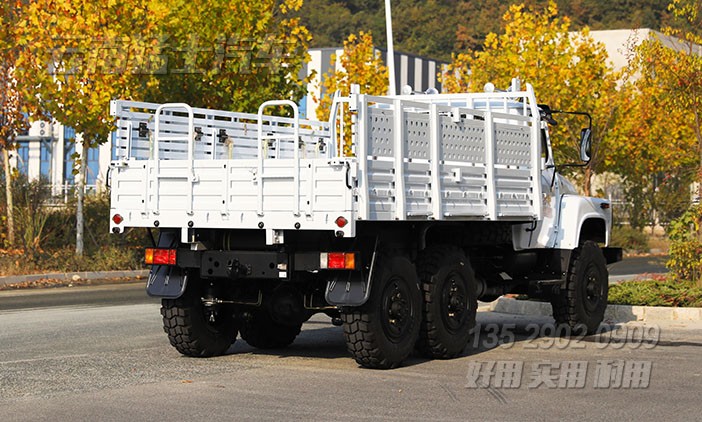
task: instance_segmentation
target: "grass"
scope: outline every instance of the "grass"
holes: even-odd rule
[[[682,281],[678,281],[667,279],[655,279],[651,280],[629,281],[609,286],[609,303],[620,305],[661,306],[688,307],[702,307],[702,288],[696,286],[694,282]]]

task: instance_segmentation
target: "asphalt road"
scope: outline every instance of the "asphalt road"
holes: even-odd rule
[[[649,256],[642,256],[626,257],[621,261],[608,266],[610,276],[636,275],[639,274],[664,273],[668,271],[665,264],[668,259],[668,256],[662,255],[653,255]]]
[[[702,329],[675,324],[664,326],[613,326],[594,338],[571,341],[548,336],[548,318],[537,319],[482,313],[478,316],[482,329],[476,341],[477,350],[458,359],[429,361],[413,357],[404,367],[389,371],[364,370],[347,356],[340,327],[331,326],[326,317],[313,318],[290,348],[277,351],[259,352],[238,339],[226,356],[201,360],[183,357],[170,347],[161,327],[158,302],[144,296],[142,283],[116,286],[0,292],[0,409],[2,421],[37,420],[284,420],[301,419],[324,420],[604,420],[698,420],[702,407],[698,398],[702,381]],[[490,367],[522,367],[508,385]],[[599,370],[612,365],[644,368],[635,373]],[[499,336],[505,344],[497,346],[494,340]],[[543,330],[544,337],[534,335]]]

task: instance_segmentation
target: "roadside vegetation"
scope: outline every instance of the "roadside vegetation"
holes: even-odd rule
[[[148,241],[143,230],[133,230],[122,236],[114,236],[109,233],[109,199],[106,194],[87,195],[84,208],[86,240],[84,256],[76,255],[73,244],[76,236],[75,211],[76,204],[73,196],[69,195],[67,203],[52,203],[51,193],[44,180],[29,181],[23,175],[16,175],[12,182],[12,190],[14,197],[14,213],[16,232],[14,242],[10,243],[5,232],[0,235],[0,244],[5,245],[0,251],[0,275],[10,275],[58,272],[126,270],[143,268],[142,248]],[[0,190],[0,222],[4,224],[7,220],[7,210],[5,206],[4,178],[0,178],[3,189]]]
[[[655,279],[636,281],[629,281],[609,286],[609,303],[620,305],[663,306],[688,307],[702,307],[702,288],[696,286],[694,282],[675,280],[668,277],[663,277],[659,279]]]

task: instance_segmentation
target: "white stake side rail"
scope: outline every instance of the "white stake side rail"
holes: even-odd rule
[[[112,211],[124,217],[123,224],[112,224],[111,228],[146,227],[181,227],[183,241],[187,241],[188,228],[265,228],[270,242],[282,239],[281,230],[342,230],[345,236],[355,236],[355,220],[495,220],[528,221],[542,218],[540,174],[541,158],[539,137],[540,119],[531,87],[522,92],[376,97],[356,94],[334,100],[330,122],[299,120],[293,102],[269,102],[262,105],[258,115],[192,108],[184,104],[154,104],[125,101],[112,102],[112,112],[117,117],[116,158],[112,163]],[[344,114],[351,112],[353,157],[343,154]],[[264,115],[264,107],[283,105],[292,108],[296,117],[286,118]],[[340,229],[333,223],[341,215],[351,223]]]
[[[188,228],[265,228],[269,242],[282,241],[281,230],[313,229],[342,231],[345,236],[354,236],[352,177],[349,166],[337,159],[329,123],[299,119],[296,105],[289,101],[264,102],[258,114],[239,113],[193,108],[183,104],[156,104],[115,100],[111,105],[113,115],[117,116],[114,140],[116,153],[111,165],[111,206],[113,215],[120,214],[125,220],[120,224],[111,223],[111,229],[121,231],[126,227],[174,227],[182,229],[182,241],[187,241]],[[290,118],[266,115],[263,110],[281,106],[292,108],[294,117]],[[340,215],[351,223],[341,229],[333,223]]]
[[[388,96],[380,97],[354,94],[338,101],[346,102],[354,117],[355,126],[353,144],[358,160],[358,220],[451,219],[466,220],[504,220],[525,221],[542,219],[540,117],[532,86],[528,85],[526,91],[456,94]]]

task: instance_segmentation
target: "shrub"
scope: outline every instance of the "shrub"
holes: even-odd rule
[[[609,304],[653,306],[699,307],[702,306],[702,288],[695,286],[694,283],[687,281],[665,280],[644,280],[640,281],[630,281],[612,285],[609,288]]]
[[[51,193],[45,180],[28,180],[24,175],[16,175],[12,181],[14,203],[15,229],[15,245],[7,245],[7,250],[0,250],[0,275],[10,275],[49,272],[95,271],[138,269],[143,268],[142,259],[142,247],[150,243],[146,230],[132,229],[121,235],[114,235],[109,232],[109,215],[110,211],[109,196],[106,192],[87,195],[84,205],[85,238],[84,236],[85,253],[84,257],[77,257],[74,252],[76,233],[76,202],[71,196],[68,203],[50,204]],[[0,205],[0,224],[6,221],[6,210]],[[4,234],[0,236],[0,247],[8,242]],[[0,192],[0,203],[4,203],[4,185]]]
[[[666,265],[676,279],[681,280],[696,281],[701,288],[700,278],[702,267],[702,245],[700,229],[700,223],[702,216],[702,207],[695,205],[687,210],[682,216],[677,219],[672,221],[668,229],[668,235],[671,241],[670,246],[670,257]]]
[[[630,226],[615,226],[612,230],[610,242],[612,246],[620,247],[629,252],[643,253],[649,251],[648,242],[648,236],[641,231]]]
[[[135,270],[144,268],[143,261],[143,252],[141,247],[108,245],[87,253],[81,257],[76,255],[73,246],[68,246],[60,249],[46,250],[36,253],[32,260],[28,260],[25,253],[21,250],[7,251],[0,253],[0,275],[10,275],[59,272],[64,273],[88,271]]]

